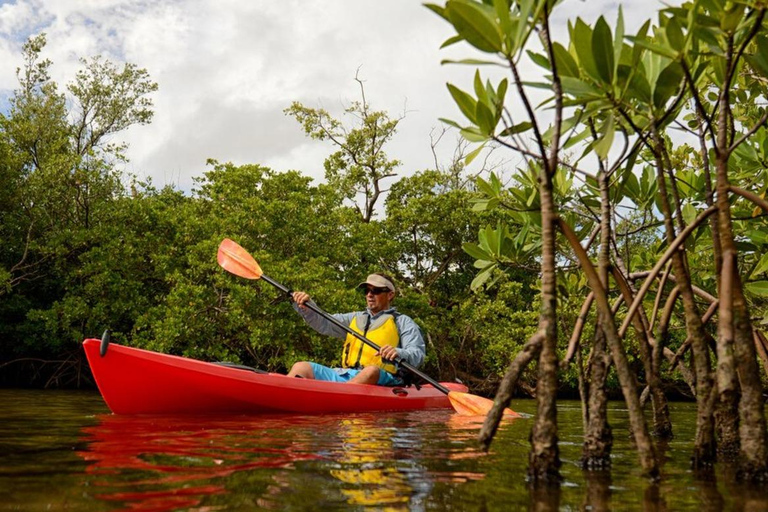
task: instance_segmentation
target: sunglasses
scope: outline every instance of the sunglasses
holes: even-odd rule
[[[364,295],[366,295],[370,293],[374,295],[380,295],[380,294],[389,292],[391,291],[387,288],[383,287],[368,287],[364,288],[361,288],[361,292],[362,291]]]

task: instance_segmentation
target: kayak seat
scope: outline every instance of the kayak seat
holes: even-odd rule
[[[242,370],[251,371],[255,373],[263,374],[267,374],[268,372],[255,368],[248,366],[235,363],[231,362],[214,362],[213,364],[230,368],[238,369]]]

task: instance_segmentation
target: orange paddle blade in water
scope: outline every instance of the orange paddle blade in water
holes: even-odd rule
[[[486,416],[493,406],[493,401],[482,397],[466,393],[452,391],[447,395],[454,409],[459,415],[468,416]],[[521,416],[507,407],[504,411],[504,417],[516,418]]]
[[[243,248],[238,244],[232,240],[227,238],[222,241],[219,247],[217,255],[217,259],[220,266],[232,274],[249,279],[259,279],[263,273],[259,265],[251,255]]]

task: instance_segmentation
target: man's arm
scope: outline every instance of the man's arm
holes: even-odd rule
[[[397,350],[398,355],[407,362],[416,367],[421,365],[425,356],[425,342],[421,330],[415,322],[411,318],[406,315],[399,315],[396,320],[400,338],[400,346]]]
[[[347,335],[346,331],[329,320],[306,307],[302,307],[295,302],[291,304],[297,312],[301,315],[308,325],[321,334],[330,336],[341,339],[345,339]],[[346,313],[344,314],[334,314],[330,315],[344,325],[350,325],[354,313]],[[309,300],[312,304],[316,306],[314,301]]]

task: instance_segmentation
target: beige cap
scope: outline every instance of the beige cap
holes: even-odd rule
[[[395,291],[395,286],[391,280],[379,274],[370,274],[365,281],[359,284],[358,287],[361,288],[369,285],[381,288],[386,288],[393,292]]]

